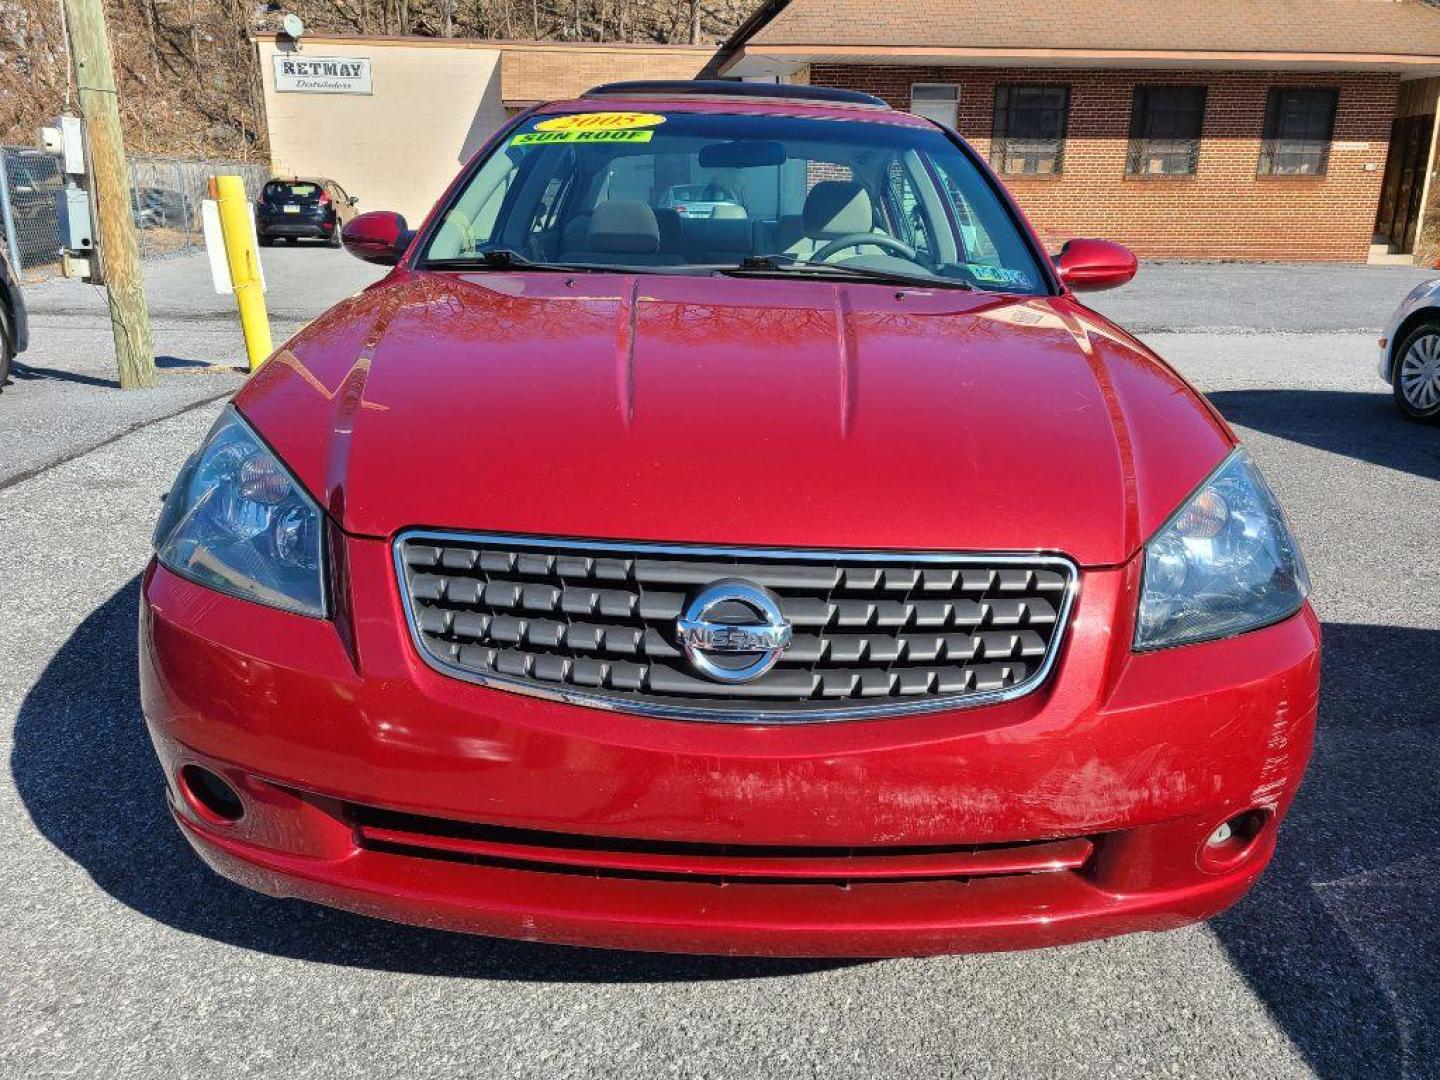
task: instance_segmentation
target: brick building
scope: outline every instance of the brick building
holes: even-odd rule
[[[1440,179],[1432,185],[1440,62],[1440,9],[1424,0],[1087,0],[767,0],[712,59],[706,74],[860,89],[953,126],[998,170],[1047,241],[1092,234],[1124,242],[1144,256],[1353,261],[1415,252],[1433,264],[1440,236]]]

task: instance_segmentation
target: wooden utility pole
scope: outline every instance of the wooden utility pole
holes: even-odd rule
[[[154,387],[156,380],[153,348],[131,206],[127,164],[120,124],[117,93],[102,0],[64,0],[70,48],[76,71],[77,90],[90,150],[90,186],[112,324],[120,385],[125,389]]]

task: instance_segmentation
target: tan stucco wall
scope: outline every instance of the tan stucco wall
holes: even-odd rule
[[[276,92],[274,77],[275,39],[259,39],[257,43],[262,73],[273,172],[278,175],[314,175],[330,177],[360,200],[359,210],[397,210],[417,226],[465,160],[505,119],[499,76],[500,49],[377,42],[344,43],[319,39],[302,40],[301,55],[370,58],[372,69],[373,95]]]

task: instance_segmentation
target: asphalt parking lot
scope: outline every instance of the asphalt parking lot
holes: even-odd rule
[[[137,582],[161,494],[241,376],[208,365],[234,365],[241,352],[225,299],[210,296],[200,260],[153,264],[157,348],[169,358],[158,395],[126,395],[111,387],[103,307],[85,287],[55,282],[34,293],[36,346],[0,397],[0,726],[9,769],[0,780],[0,1076],[15,1077],[929,1076],[1438,1077],[1440,1066],[1440,558],[1440,430],[1402,422],[1374,371],[1374,336],[1396,301],[1425,272],[1388,268],[1145,265],[1135,283],[1096,302],[1174,362],[1241,431],[1288,509],[1309,560],[1327,644],[1316,756],[1269,873],[1240,905],[1208,925],[1031,953],[858,963],[734,960],[622,954],[480,939],[400,927],[249,893],[209,873],[170,824],[139,708],[134,659]],[[276,249],[265,253],[279,329],[296,326],[375,274],[336,251]]]

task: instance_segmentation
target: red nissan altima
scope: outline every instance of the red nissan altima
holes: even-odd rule
[[[350,251],[394,270],[322,316],[277,351],[227,407],[168,493],[144,586],[140,644],[144,707],[177,824],[219,873],[262,891],[426,926],[593,946],[709,953],[857,956],[1022,948],[1177,925],[1214,915],[1241,896],[1264,869],[1312,749],[1320,640],[1303,562],[1275,496],[1225,423],[1168,365],[1073,295],[1127,282],[1136,262],[1123,247],[1075,239],[1052,261],[994,174],[955,134],[858,92],[700,82],[616,84],[517,116],[471,161],[418,232],[393,213],[364,214],[344,230]],[[676,191],[706,195],[682,214]]]

